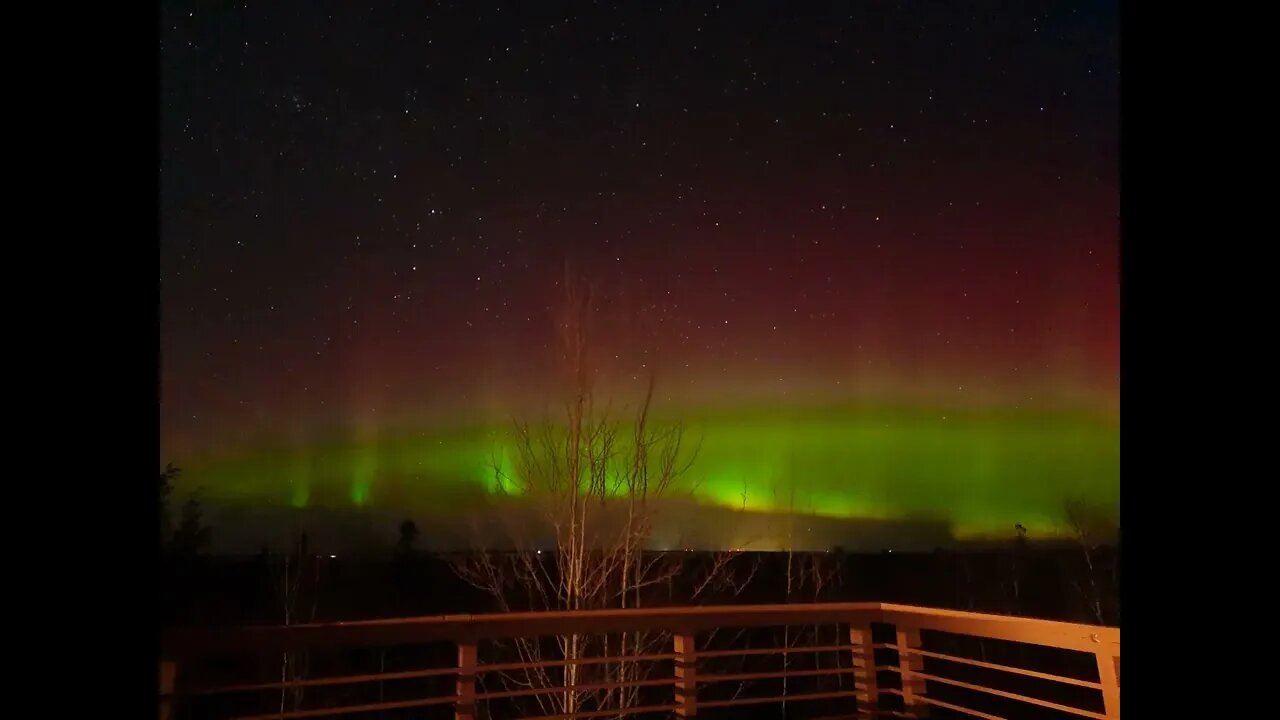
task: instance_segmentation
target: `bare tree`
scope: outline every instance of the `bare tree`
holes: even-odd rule
[[[492,596],[502,611],[525,608],[574,610],[639,607],[674,591],[676,577],[687,560],[683,554],[646,550],[662,500],[674,496],[696,453],[685,446],[683,425],[656,423],[651,416],[655,384],[652,370],[642,397],[633,411],[616,414],[596,404],[591,351],[596,310],[592,290],[566,273],[564,312],[557,329],[571,388],[559,420],[513,423],[511,468],[496,462],[493,469],[498,499],[511,498],[508,510],[534,511],[537,521],[550,531],[550,546],[540,545],[529,523],[509,522],[504,532],[515,551],[502,553],[485,547],[455,558],[455,569],[461,578]],[[608,691],[585,689],[581,686],[605,683],[633,683],[645,679],[653,665],[625,659],[655,652],[670,636],[655,632],[629,632],[602,636],[571,633],[553,638],[551,643],[535,638],[514,640],[511,649],[522,662],[564,661],[555,667],[541,667],[500,676],[508,688],[559,688],[556,692],[533,696],[542,714],[570,714],[587,708],[622,711],[638,702],[639,687],[633,685]],[[695,578],[691,600],[708,588],[742,587],[737,581],[724,582],[732,554],[715,557],[703,577]],[[579,661],[592,657],[623,658],[615,663],[585,663]]]
[[[1028,549],[1028,543],[1027,528],[1020,523],[1015,523],[1015,536],[1010,546],[1010,587],[1012,591],[1011,611],[1018,615],[1021,611],[1021,586]]]
[[[1105,615],[1103,607],[1103,595],[1098,586],[1098,571],[1097,564],[1099,547],[1116,534],[1116,528],[1113,518],[1101,508],[1081,498],[1070,498],[1064,502],[1065,515],[1074,540],[1081,549],[1085,565],[1085,577],[1088,587],[1087,591],[1081,587],[1078,581],[1073,579],[1078,593],[1083,599],[1094,619],[1099,624],[1105,624]]]
[[[825,553],[816,552],[811,548],[798,554],[795,550],[797,513],[795,484],[791,484],[788,488],[786,554],[786,593],[785,602],[817,602],[828,585],[839,581],[840,566]],[[783,626],[783,646],[788,648],[797,647],[803,644],[821,645],[822,626],[815,624],[794,628],[790,625]],[[792,652],[782,655],[783,670],[788,672],[794,659],[799,659]],[[823,652],[815,651],[812,658],[816,669],[821,669]],[[835,633],[831,645],[839,644],[839,627],[832,625],[831,630]],[[784,696],[789,692],[789,678],[785,674],[782,678]],[[781,716],[786,717],[787,709],[785,699],[780,708]],[[843,682],[843,675],[837,675],[838,680]],[[812,517],[808,516],[807,522],[812,522]]]
[[[310,551],[307,534],[303,532],[294,539],[292,546],[284,553],[273,570],[273,584],[282,608],[284,625],[314,622],[317,607],[321,565]],[[306,679],[310,657],[305,652],[285,651],[281,657],[280,679],[282,683]],[[278,712],[285,713],[287,699],[293,710],[298,710],[302,705],[305,687],[296,687],[289,689],[281,687]]]

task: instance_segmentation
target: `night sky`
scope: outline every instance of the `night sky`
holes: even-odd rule
[[[836,518],[939,519],[957,536],[1060,529],[1062,501],[1075,495],[1114,509],[1119,485],[1118,18],[1112,3],[407,3],[267,2],[210,6],[170,2],[161,11],[161,459],[184,467],[181,487],[228,506],[451,513],[484,506],[490,458],[502,455],[505,422],[554,402],[554,317],[566,264],[601,288],[609,319],[600,332],[600,393],[624,407],[648,372],[656,373],[660,414],[685,421],[702,446],[689,478],[698,504],[767,513],[788,509]]]

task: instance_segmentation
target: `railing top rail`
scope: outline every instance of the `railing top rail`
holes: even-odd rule
[[[804,603],[782,604],[681,606],[586,610],[564,610],[423,616],[293,625],[294,628],[324,627],[363,627],[416,624],[453,624],[457,625],[487,622],[496,619],[518,623],[531,621],[542,622],[564,618],[578,620],[599,618],[650,619],[664,619],[670,616],[690,617],[703,616],[720,616],[727,613],[744,614],[758,614],[767,616],[828,611],[832,610],[843,612],[880,610],[885,604],[877,602],[855,603]],[[893,606],[904,608],[911,606]]]
[[[917,628],[1044,645],[1094,653],[1103,647],[1119,655],[1120,629],[1115,627],[1081,624],[1011,615],[1000,615],[885,603],[880,603],[880,619],[886,622],[913,626]]]
[[[986,613],[892,603],[868,603],[887,613],[915,614],[936,617],[978,620],[996,620],[1068,629],[1096,629],[1101,628],[1119,630],[1113,627],[1069,622],[1017,615]]]
[[[880,621],[909,623],[923,628],[1029,642],[1092,651],[1101,643],[1119,645],[1119,629],[1021,617],[956,611],[887,603],[872,602],[766,605],[703,606],[428,616],[285,626],[246,626],[215,628],[179,628],[163,634],[162,653],[171,659],[228,652],[269,653],[291,648],[390,645],[440,641],[473,641],[485,638],[505,638],[578,632],[599,633],[645,628],[690,631],[720,627]]]
[[[440,641],[473,641],[486,638],[505,638],[563,634],[569,632],[602,633],[646,628],[688,631],[725,627],[874,620],[880,603],[820,603],[781,605],[703,606],[450,615],[285,626],[249,626],[214,628],[180,628],[165,633],[162,642],[162,655],[175,658],[231,652],[270,653],[301,647],[314,647],[393,645]]]

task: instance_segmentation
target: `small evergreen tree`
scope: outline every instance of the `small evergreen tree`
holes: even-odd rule
[[[406,519],[399,525],[399,536],[396,547],[397,555],[403,557],[407,557],[412,556],[415,551],[414,545],[420,533],[414,521],[410,519]]]
[[[159,537],[162,548],[168,542],[172,529],[172,519],[170,515],[169,503],[173,488],[173,484],[182,470],[169,462],[159,474]]]

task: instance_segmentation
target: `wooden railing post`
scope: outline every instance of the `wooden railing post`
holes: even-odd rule
[[[459,642],[458,647],[458,671],[456,683],[455,720],[476,720],[475,680],[477,661],[477,650],[475,642]]]
[[[850,644],[854,646],[852,650],[852,662],[854,670],[854,684],[859,714],[872,714],[878,707],[878,686],[871,627],[868,623],[861,625],[850,624]]]
[[[898,649],[900,675],[902,680],[902,693],[905,712],[913,718],[924,718],[928,716],[929,705],[920,699],[926,692],[926,681],[916,674],[924,672],[923,657],[910,651],[922,649],[921,633],[918,629],[905,628],[899,624],[896,631],[896,642]]]
[[[675,713],[677,717],[686,718],[696,717],[697,665],[695,637],[693,633],[677,632],[674,636],[674,671]]]
[[[1102,687],[1104,706],[1104,714],[1110,720],[1118,720],[1120,716],[1120,686],[1119,673],[1120,657],[1113,655],[1108,651],[1095,653],[1099,675],[1099,681]]]
[[[177,667],[175,661],[160,661],[159,668],[159,720],[170,720],[173,713],[173,695],[176,677],[176,671]]]

